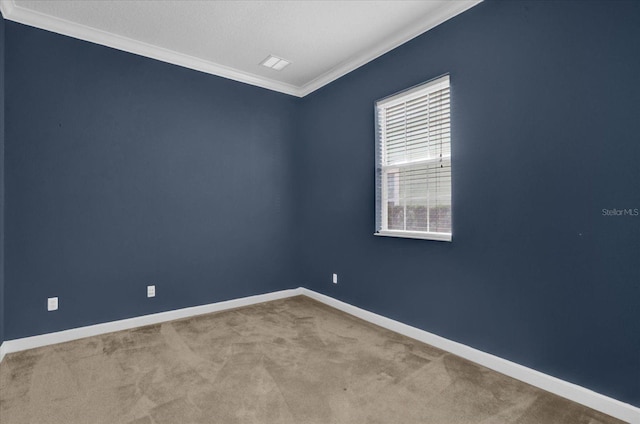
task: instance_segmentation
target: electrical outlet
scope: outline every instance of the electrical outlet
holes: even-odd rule
[[[50,311],[54,311],[58,309],[58,297],[49,297],[47,303],[47,310]]]
[[[338,277],[336,273],[333,273],[332,280],[333,283],[336,284],[337,284],[338,281]]]
[[[155,285],[149,285],[151,286],[147,286],[147,296],[148,298],[155,297],[156,293],[156,290]]]

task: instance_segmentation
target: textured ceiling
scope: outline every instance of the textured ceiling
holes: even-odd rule
[[[303,96],[478,3],[478,0],[416,1],[235,1],[110,0],[92,1],[69,0],[1,0],[2,11],[5,18],[124,50],[290,94]],[[270,54],[289,60],[292,64],[280,72],[258,65]]]

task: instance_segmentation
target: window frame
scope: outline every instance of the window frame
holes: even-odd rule
[[[409,169],[417,165],[442,162],[442,157],[413,160],[407,160],[401,163],[385,165],[386,156],[384,139],[386,127],[380,124],[380,107],[390,107],[401,103],[405,103],[430,93],[438,91],[447,87],[451,96],[450,74],[445,74],[378,100],[374,103],[376,171],[376,230],[374,235],[391,237],[421,239],[439,241],[452,241],[453,231],[453,219],[451,215],[451,223],[450,232],[420,231],[410,230],[388,229],[388,177],[390,168],[403,169]],[[453,214],[452,195],[452,181],[450,181],[448,193],[450,197],[450,213]],[[452,156],[450,152],[446,160],[451,168],[452,162]],[[449,126],[449,139],[448,146],[451,153],[451,130]],[[449,122],[451,122],[451,100],[449,100]],[[404,214],[405,222],[406,229],[406,214]],[[424,197],[428,196],[427,190]],[[427,207],[427,213],[431,210]]]

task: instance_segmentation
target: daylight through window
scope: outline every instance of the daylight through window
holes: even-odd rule
[[[449,79],[447,75],[381,100],[376,103],[376,153],[377,158],[376,177],[376,234],[381,235],[451,241],[452,232],[451,189],[451,171],[450,98]]]

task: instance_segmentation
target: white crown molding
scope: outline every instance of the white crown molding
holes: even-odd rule
[[[303,97],[311,93],[377,58],[437,26],[484,1],[482,0],[474,0],[472,1],[451,1],[446,3],[446,7],[443,7],[415,25],[406,27],[403,31],[396,33],[394,37],[390,38],[384,43],[377,45],[369,50],[365,51],[346,62],[334,68],[300,88],[299,96]]]
[[[15,4],[14,0],[0,0],[0,9],[5,19],[38,28],[131,53],[199,71],[267,89],[299,97],[300,88],[293,85],[284,83],[241,71],[198,58],[97,29],[20,7]]]
[[[588,407],[624,421],[634,424],[640,424],[640,408],[622,402],[577,385],[493,355],[380,315],[357,307],[317,292],[304,288],[300,288],[301,294],[371,323],[435,347],[526,383]]]
[[[301,87],[273,80],[160,47],[41,13],[15,5],[15,0],[0,0],[0,9],[5,19],[94,43],[214,75],[294,96],[303,97],[384,54],[434,27],[480,3],[483,0],[459,1],[446,2],[446,6],[414,25],[396,34],[384,43],[362,53],[343,63]]]

